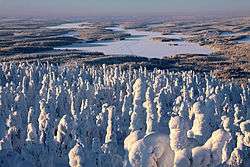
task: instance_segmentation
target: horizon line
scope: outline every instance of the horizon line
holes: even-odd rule
[[[139,17],[168,16],[196,16],[198,15],[202,17],[205,16],[221,16],[225,15],[232,16],[242,16],[242,17],[246,16],[250,16],[250,12],[249,10],[239,11],[232,11],[224,10],[226,11],[218,10],[212,10],[208,11],[192,11],[172,12],[173,11],[166,12],[148,12],[128,13],[108,13],[96,14],[92,13],[84,14],[72,14],[74,13],[69,14],[65,13],[66,14],[60,13],[52,13],[54,14],[49,13],[49,14],[42,13],[35,15],[30,13],[24,14],[26,13],[15,15],[17,14],[0,14],[0,18],[16,18],[20,17],[27,18],[25,17],[34,18],[47,18],[45,17],[62,18],[81,17],[134,17]]]

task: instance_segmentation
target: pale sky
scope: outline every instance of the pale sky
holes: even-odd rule
[[[123,15],[152,14],[185,13],[214,12],[246,12],[250,11],[250,0],[0,0],[0,16],[78,16],[101,15]]]

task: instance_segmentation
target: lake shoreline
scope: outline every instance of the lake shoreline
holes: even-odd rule
[[[106,27],[102,29],[110,31],[114,33],[121,32],[125,34],[130,34],[129,36],[119,40],[94,40],[90,42],[85,40],[80,43],[74,43],[71,45],[56,47],[53,49],[64,50],[78,50],[90,52],[102,52],[107,55],[118,55],[116,54],[125,55],[134,55],[151,58],[161,58],[178,54],[209,54],[213,52],[208,48],[203,47],[196,43],[192,43],[188,42],[183,39],[183,35],[174,34],[168,35],[163,35],[159,32],[136,30],[138,29],[125,29],[120,26],[114,26],[112,27]],[[79,23],[73,23],[72,26],[75,29],[82,29],[81,24]],[[158,41],[159,38],[164,38],[164,41]],[[66,26],[62,23],[61,28],[63,28]],[[60,28],[60,25],[56,26],[56,27]]]

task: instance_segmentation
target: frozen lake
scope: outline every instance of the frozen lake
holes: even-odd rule
[[[91,28],[91,24],[88,22],[81,22],[79,23],[68,23],[55,26],[52,26],[46,28],[55,29],[78,29]]]
[[[177,54],[207,54],[212,53],[210,49],[203,47],[196,43],[185,42],[181,40],[177,42],[161,42],[152,40],[152,38],[157,37],[175,38],[180,39],[185,36],[179,35],[163,35],[158,32],[144,31],[140,31],[133,29],[126,30],[120,27],[109,27],[105,29],[116,31],[123,31],[126,33],[130,33],[131,37],[124,39],[126,40],[112,41],[105,41],[99,42],[87,43],[83,41],[82,43],[77,43],[72,45],[54,48],[56,49],[65,50],[65,49],[74,50],[79,50],[91,52],[102,52],[109,55],[117,54],[122,55],[134,55],[152,58],[161,58],[165,56],[169,56]],[[75,24],[71,26],[75,28],[80,24]],[[63,24],[62,27],[66,27]],[[69,27],[69,25],[66,26]],[[61,26],[56,26],[59,27]]]
[[[250,36],[245,36],[247,37],[237,40],[236,41],[240,43],[250,43]]]

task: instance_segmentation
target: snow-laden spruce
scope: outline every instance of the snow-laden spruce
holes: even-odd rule
[[[0,166],[13,167],[18,166],[23,167],[36,166],[40,167],[55,166],[120,167],[164,167],[232,166],[250,166],[250,86],[250,82],[240,85],[232,82],[224,83],[210,74],[190,72],[171,72],[157,69],[149,71],[145,68],[134,69],[130,68],[126,69],[121,66],[94,66],[78,65],[73,68],[49,63],[35,62],[37,63],[0,63]]]

